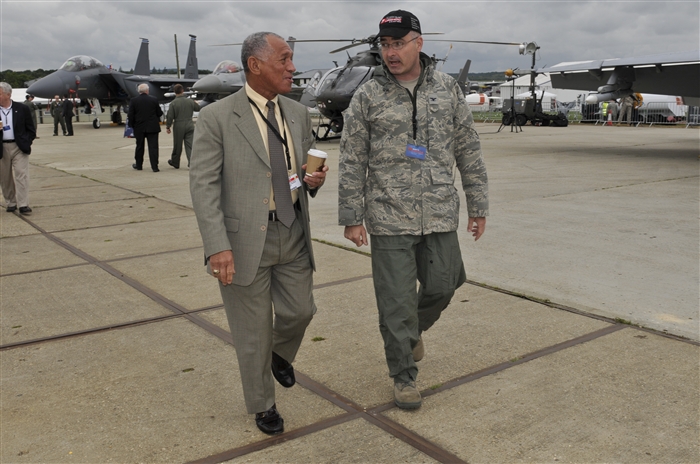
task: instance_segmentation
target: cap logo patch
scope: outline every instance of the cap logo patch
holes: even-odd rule
[[[380,24],[395,23],[401,23],[402,21],[402,17],[393,16],[391,17],[387,17],[382,19],[380,23]]]

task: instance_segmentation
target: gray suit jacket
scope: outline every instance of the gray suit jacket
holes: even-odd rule
[[[190,191],[204,246],[205,259],[221,251],[232,250],[236,274],[232,277],[234,283],[245,287],[252,282],[259,267],[266,235],[271,187],[271,171],[269,157],[245,91],[243,88],[236,93],[202,109],[196,124],[190,165]],[[307,107],[280,95],[279,104],[290,130],[295,153],[297,171],[303,179],[301,166],[306,163],[307,151],[316,144]],[[309,190],[303,181],[299,196],[304,234],[312,266],[315,270],[309,223],[308,194],[315,196],[316,191]]]

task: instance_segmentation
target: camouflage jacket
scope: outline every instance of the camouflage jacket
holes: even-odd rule
[[[459,218],[459,197],[455,185],[455,166],[460,173],[470,218],[488,216],[488,183],[478,135],[474,128],[472,115],[457,82],[450,76],[435,70],[429,57],[421,52],[422,72],[415,89],[415,125],[413,121],[414,104],[408,90],[401,86],[384,66],[375,70],[374,78],[359,88],[344,115],[344,125],[340,146],[339,185],[339,224],[346,226],[365,223],[368,233],[376,235],[417,235],[457,230]],[[406,156],[407,143],[428,148],[424,159],[420,160]]]

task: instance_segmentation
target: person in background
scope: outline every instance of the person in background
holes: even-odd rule
[[[129,124],[133,129],[136,140],[135,159],[135,163],[131,166],[137,170],[142,170],[145,149],[144,142],[148,140],[148,150],[151,167],[154,172],[158,172],[159,153],[158,140],[159,134],[161,130],[160,126],[160,122],[163,112],[158,103],[157,99],[149,95],[149,87],[147,83],[143,83],[138,86],[139,95],[131,100],[129,105],[128,118]]]
[[[166,118],[166,131],[169,135],[173,126],[173,151],[168,164],[176,169],[179,169],[183,143],[184,141],[185,151],[189,167],[190,163],[192,144],[195,126],[193,120],[193,112],[201,110],[198,103],[184,95],[184,87],[180,84],[176,84],[173,89],[177,97],[170,103]]]
[[[31,152],[31,146],[36,134],[35,126],[32,121],[29,109],[26,105],[11,101],[12,88],[7,82],[0,82],[0,115],[2,122],[2,151],[0,155],[0,188],[6,202],[6,211],[11,213],[19,209],[20,214],[27,215],[32,213],[29,203],[29,164],[28,159]]]
[[[35,96],[30,94],[27,94],[24,103],[30,110],[31,111],[31,115],[32,121],[34,125],[35,131],[36,132],[38,127],[37,122],[37,117],[36,115],[37,107],[33,102]],[[36,136],[35,138],[37,139],[40,137]]]
[[[50,112],[53,118],[54,128],[53,136],[58,136],[58,128],[59,122],[64,136],[67,134],[65,124],[65,119],[63,113],[62,103],[60,99],[59,95],[55,95],[54,99],[50,102]]]
[[[64,99],[62,109],[62,113],[65,120],[66,129],[66,133],[63,134],[69,136],[74,136],[73,130],[72,119],[74,116],[74,104],[69,98],[68,94],[64,94]]]

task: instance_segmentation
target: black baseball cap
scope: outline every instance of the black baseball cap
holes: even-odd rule
[[[421,30],[420,23],[417,17],[408,11],[400,10],[396,10],[390,12],[383,17],[379,24],[379,31],[378,36],[388,36],[394,38],[402,38],[409,32],[414,31],[421,34]]]

